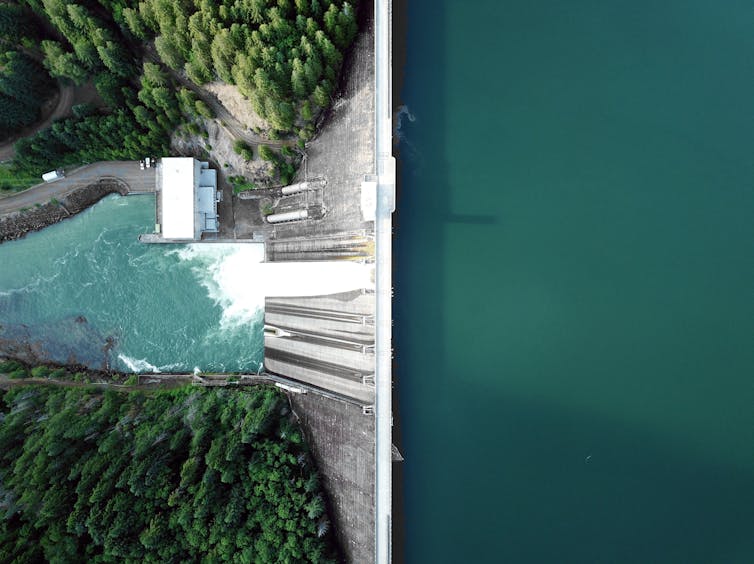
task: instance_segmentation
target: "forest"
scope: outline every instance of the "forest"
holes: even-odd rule
[[[190,87],[217,80],[236,85],[259,116],[269,124],[269,138],[299,139],[302,144],[314,135],[314,124],[319,114],[330,105],[345,54],[357,33],[356,6],[344,0],[78,0],[19,0],[0,5],[0,46],[7,51],[0,63],[0,127],[8,131],[35,120],[39,101],[55,88],[53,80],[79,85],[93,82],[105,107],[81,107],[70,117],[17,143],[14,167],[18,174],[37,174],[51,168],[109,159],[137,159],[147,155],[167,155],[171,136],[181,126],[211,116],[211,111]],[[15,97],[21,82],[26,80],[25,97]],[[290,172],[276,167],[283,177]]]
[[[318,476],[299,427],[292,419],[285,397],[273,386],[240,390],[193,388],[154,392],[118,392],[44,386],[22,386],[0,394],[0,562],[78,561],[125,562],[231,561],[236,562],[332,562],[337,556]]]

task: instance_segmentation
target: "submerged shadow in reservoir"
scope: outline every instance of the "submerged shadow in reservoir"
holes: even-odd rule
[[[452,213],[447,216],[446,221],[450,223],[457,223],[469,225],[496,225],[498,222],[498,218],[492,215],[472,214],[462,214]]]

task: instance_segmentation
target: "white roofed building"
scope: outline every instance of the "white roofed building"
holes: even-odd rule
[[[157,206],[158,212],[156,231],[161,239],[173,241],[196,241],[201,239],[203,233],[218,233],[217,199],[217,172],[209,167],[208,162],[201,162],[191,157],[163,157],[158,166]]]

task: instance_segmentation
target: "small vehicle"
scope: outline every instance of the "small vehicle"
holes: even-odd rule
[[[143,159],[139,161],[140,166],[140,170],[144,170],[145,168],[145,163]]]
[[[145,160],[146,168],[150,168],[151,166],[151,162],[149,157],[148,156]]]
[[[52,182],[64,178],[64,171],[60,169],[55,170],[42,174],[42,178],[44,182]]]

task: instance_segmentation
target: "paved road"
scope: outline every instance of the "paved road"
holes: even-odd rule
[[[93,183],[101,179],[114,177],[124,181],[132,192],[154,192],[156,185],[156,168],[141,170],[137,161],[106,161],[83,166],[67,172],[65,178],[49,183],[42,183],[22,192],[0,199],[0,215],[9,213],[33,206],[38,203],[43,204],[49,202],[52,198],[61,199],[77,189]]]

